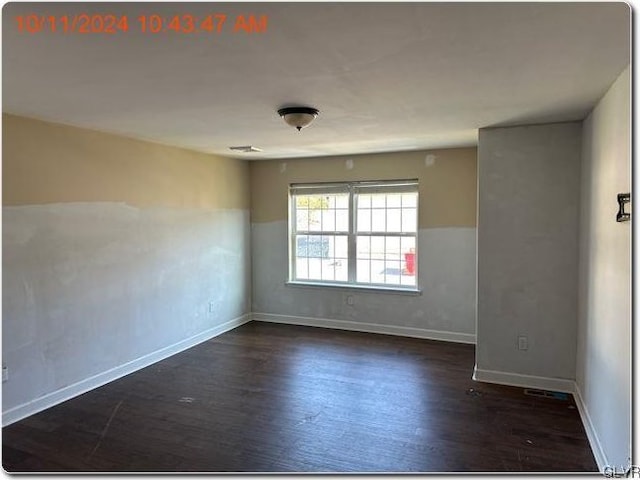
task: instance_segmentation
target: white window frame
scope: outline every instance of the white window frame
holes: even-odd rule
[[[287,283],[293,285],[332,287],[345,287],[349,288],[383,290],[398,292],[420,292],[418,283],[419,279],[418,264],[419,253],[418,246],[419,195],[416,205],[416,232],[358,232],[357,227],[358,194],[375,193],[418,193],[418,179],[412,179],[408,180],[368,181],[292,184],[289,187],[289,277]],[[385,283],[357,282],[357,240],[358,236],[406,237],[415,238],[415,285],[405,285]],[[296,255],[297,249],[296,238],[298,234],[319,236],[324,235],[347,236],[348,252],[348,281],[306,279],[297,279],[296,272]],[[348,193],[349,232],[337,231],[297,231],[295,195],[319,195],[333,193]]]

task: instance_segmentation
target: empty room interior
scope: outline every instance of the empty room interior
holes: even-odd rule
[[[631,8],[623,2],[469,3],[205,3],[11,3],[2,9],[2,461],[6,472],[305,472],[309,473],[578,472],[625,473],[632,466],[631,125]]]

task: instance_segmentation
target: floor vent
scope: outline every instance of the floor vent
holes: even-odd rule
[[[568,394],[566,393],[550,391],[534,389],[526,388],[524,390],[524,394],[527,395],[541,397],[558,399],[559,400],[568,400]]]

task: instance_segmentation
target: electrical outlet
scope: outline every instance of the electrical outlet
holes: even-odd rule
[[[345,301],[347,305],[352,306],[354,305],[354,299],[353,295],[347,295]]]
[[[518,336],[518,350],[524,351],[528,350],[528,340],[527,336],[521,335],[522,336]]]
[[[7,381],[8,381],[8,367],[3,365],[2,368],[2,381],[3,383]]]
[[[215,311],[215,302],[209,302],[209,313],[214,313]]]

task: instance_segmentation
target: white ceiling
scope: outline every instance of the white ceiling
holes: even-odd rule
[[[630,7],[624,3],[106,3],[79,2],[56,4],[7,3],[3,9],[3,111],[140,138],[238,158],[281,158],[476,145],[478,127],[582,119],[630,61]],[[34,12],[43,15],[110,13],[129,16],[129,32],[113,34],[18,33],[16,15]],[[137,17],[144,13],[170,17],[176,14],[226,13],[227,19],[220,34],[141,33]],[[312,125],[298,133],[277,116],[278,107],[300,104],[318,108],[321,114]],[[268,15],[266,33],[232,33],[237,14]],[[238,154],[227,147],[248,144],[265,150],[261,153]]]

